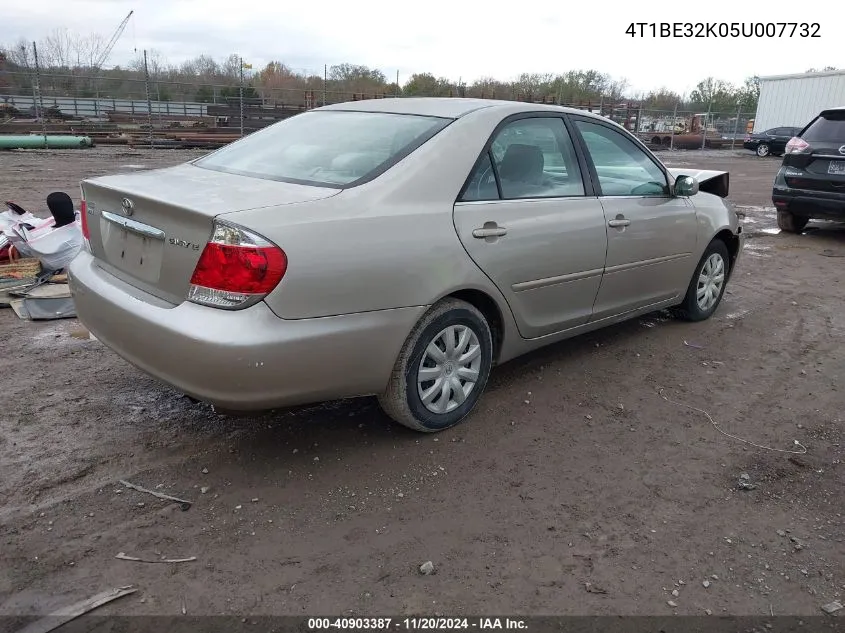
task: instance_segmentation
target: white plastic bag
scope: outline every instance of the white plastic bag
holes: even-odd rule
[[[61,227],[50,230],[39,230],[26,242],[25,247],[30,252],[32,257],[36,257],[41,261],[42,267],[45,271],[52,271],[66,268],[82,248],[83,238],[78,218],[77,221]],[[15,247],[20,249],[21,244]]]
[[[0,231],[7,242],[13,245],[22,257],[35,257],[28,245],[28,241],[51,231],[55,223],[54,217],[43,219],[37,217],[27,212],[21,216],[10,211],[0,213]],[[23,225],[30,225],[33,229],[28,229]]]

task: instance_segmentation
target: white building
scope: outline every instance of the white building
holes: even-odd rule
[[[823,109],[832,107],[845,106],[845,70],[838,70],[800,74],[760,77],[760,92],[754,125],[755,133],[778,127],[802,127],[808,123]]]

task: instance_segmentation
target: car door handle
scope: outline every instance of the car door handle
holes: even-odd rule
[[[501,237],[507,235],[507,229],[503,227],[492,227],[490,228],[480,228],[473,230],[472,234],[474,238],[482,239],[490,237]]]
[[[629,226],[631,222],[627,219],[621,218],[617,218],[608,221],[608,226],[616,228]]]

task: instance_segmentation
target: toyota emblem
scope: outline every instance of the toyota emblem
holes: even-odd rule
[[[845,155],[845,145],[841,146],[840,146],[838,150],[840,154]]]
[[[131,200],[127,198],[123,198],[121,203],[125,215],[130,217],[133,213],[134,209],[134,204]]]

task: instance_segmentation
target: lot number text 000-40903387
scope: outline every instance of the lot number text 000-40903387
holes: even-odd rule
[[[821,38],[820,23],[775,22],[631,22],[624,33],[630,37],[675,38]]]

